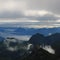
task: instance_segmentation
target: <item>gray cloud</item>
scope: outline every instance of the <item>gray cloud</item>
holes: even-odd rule
[[[5,11],[0,13],[0,18],[12,19],[21,18],[25,17],[24,16],[22,12],[19,12],[15,11],[13,12]]]
[[[31,0],[33,1],[29,0],[0,0],[0,18],[20,18],[25,16],[19,11],[23,11],[23,14],[25,10],[44,10],[49,11],[55,14],[59,14],[60,16],[60,9],[59,4],[60,6],[60,0],[51,0],[53,1],[49,0]],[[50,18],[48,15],[48,20]],[[34,18],[32,16],[29,17]],[[40,17],[37,18],[40,19]],[[41,19],[43,20],[42,17]],[[2,13],[1,14],[1,12],[2,12]],[[52,18],[52,17],[51,16],[51,18]]]
[[[0,18],[4,19],[2,18],[7,19],[13,19],[22,18],[22,19],[26,18],[28,20],[32,20],[43,21],[52,20],[52,21],[60,19],[60,17],[56,16],[52,14],[46,13],[48,14],[42,15],[44,16],[36,15],[32,16],[32,14],[29,16],[30,15],[26,16],[21,10],[20,12],[16,11],[12,12],[6,11],[0,13]]]
[[[51,0],[53,1],[49,0],[31,0],[33,1],[29,0],[0,0],[0,10],[2,11],[3,10],[7,10],[11,11],[12,10],[17,10],[15,11],[20,10],[30,10],[28,9],[33,10],[45,10],[53,12],[60,15],[60,0]]]
[[[60,14],[60,0],[31,0],[33,1],[29,0],[28,1],[29,3],[28,4],[30,9],[37,10],[35,9],[40,10],[45,10],[53,12],[57,14]]]
[[[45,27],[50,26],[48,27],[52,26],[50,27],[55,26],[60,26],[59,23],[60,25],[60,21],[59,22],[58,24],[57,20],[60,20],[60,7],[59,8],[60,2],[60,0],[51,0],[53,1],[49,0],[31,0],[33,1],[29,0],[0,0],[0,23],[2,21],[3,23],[2,19],[7,19],[7,21],[10,22],[10,20],[8,21],[8,19],[11,19],[12,20],[18,18],[21,20],[23,20],[24,24],[23,22],[22,24],[20,23],[21,24],[17,26],[25,27],[33,27],[37,28],[41,27]],[[32,20],[36,20],[39,22],[31,23],[27,24],[27,22],[25,25],[25,19],[26,21],[29,20],[34,21]],[[27,12],[30,14],[26,15],[25,12],[26,11],[30,10],[33,12],[31,13]],[[41,12],[42,10],[46,11],[43,13],[43,12],[39,14],[40,10]],[[15,25],[11,25],[11,22],[9,26],[16,26],[18,25],[13,24]],[[4,24],[2,25],[0,25],[0,26],[4,26]],[[52,14],[50,14],[51,11]],[[59,17],[57,16],[58,14],[59,16]],[[5,27],[6,26],[8,25],[5,25]],[[49,19],[49,23],[48,21]]]
[[[60,17],[56,17],[56,16],[49,14],[47,14],[43,16],[36,16],[38,17],[34,16],[29,16],[26,18],[33,20],[44,21],[50,20],[54,21],[60,19]]]

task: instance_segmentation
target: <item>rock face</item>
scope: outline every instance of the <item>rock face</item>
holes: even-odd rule
[[[26,42],[21,40],[15,39],[17,38],[8,37],[3,41],[5,42],[3,42],[7,50],[13,51],[22,50],[27,50],[27,44],[28,46],[27,41]]]
[[[14,38],[8,37],[4,40],[4,43],[7,49],[11,51],[16,51],[17,50],[18,40]]]
[[[23,59],[24,60],[56,60],[56,56],[52,54],[48,53],[48,52],[41,48],[37,50],[33,50],[31,54]]]
[[[44,42],[45,37],[41,34],[38,33],[34,35],[30,38],[29,43],[34,44],[43,44]]]
[[[54,49],[56,54],[59,56],[60,56],[60,51],[59,53],[60,49],[60,33],[56,33],[48,36],[44,36],[38,33],[34,35],[30,38],[29,43],[32,43],[34,45],[40,44],[41,45],[45,45],[43,46],[48,45],[49,45]]]
[[[60,33],[53,34],[48,36],[45,36],[41,34],[38,33],[34,35],[30,38],[29,42],[33,44],[48,44],[52,45],[54,43],[58,41],[60,42]]]

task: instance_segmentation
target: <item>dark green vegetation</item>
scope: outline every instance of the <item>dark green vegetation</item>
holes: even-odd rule
[[[15,40],[15,38],[11,38],[7,38],[8,40],[4,41],[6,40],[2,37],[3,38],[0,38],[5,40],[0,40],[0,60],[60,60],[60,33],[53,34],[48,36],[45,36],[41,34],[37,33],[38,34],[33,35],[30,39],[29,41],[22,41],[24,42],[20,41],[18,44],[18,40]],[[45,50],[41,47],[39,46],[46,46],[44,45],[49,45],[55,50],[55,54],[52,54]],[[32,44],[33,45],[32,49],[30,46],[30,49],[26,49],[28,48],[28,44]],[[7,45],[6,44],[10,43],[11,44]],[[9,39],[11,40],[9,43]],[[11,49],[13,50],[9,50],[9,48]],[[11,48],[12,47],[14,48]],[[15,49],[17,50],[14,50]]]

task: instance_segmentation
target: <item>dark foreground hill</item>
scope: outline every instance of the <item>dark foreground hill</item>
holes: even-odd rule
[[[60,33],[56,33],[48,36],[45,36],[41,34],[38,33],[34,35],[30,38],[29,43],[33,44],[34,45],[39,45],[37,44],[41,45],[45,45],[43,46],[48,45],[49,45],[54,49],[56,54],[60,57]]]
[[[60,33],[53,34],[48,36],[44,36],[44,35],[38,33],[32,36],[28,42],[25,42],[23,44],[22,43],[18,45],[20,47],[22,48],[24,46],[25,47],[26,44],[29,44],[29,43],[33,45],[33,49],[30,49],[31,50],[31,52],[28,50],[26,52],[24,52],[24,54],[23,55],[21,55],[21,51],[20,50],[17,50],[15,51],[15,50],[14,51],[10,51],[6,49],[5,45],[4,44],[2,40],[0,44],[0,60],[60,60]],[[45,45],[49,45],[52,46],[52,48],[55,50],[55,54],[52,54],[46,51],[47,51],[40,47],[40,45],[46,46]],[[13,42],[15,41],[15,38]],[[16,47],[17,45],[15,44]],[[23,46],[21,47],[21,46]],[[12,42],[11,42],[12,43]],[[12,44],[11,44],[12,45]],[[10,47],[10,46],[9,46]],[[25,48],[26,49],[26,48]],[[25,51],[25,50],[24,51]]]
[[[24,58],[23,60],[57,60],[59,59],[55,56],[57,55],[51,54],[45,50],[41,48],[37,50],[33,50],[31,54]]]
[[[43,44],[45,39],[44,35],[38,33],[34,35],[30,38],[29,43],[34,44]]]
[[[37,33],[38,34],[35,34],[30,38],[29,43],[34,44],[48,44],[52,45],[54,43],[58,41],[60,42],[60,33],[56,33],[48,36],[45,36],[41,34]]]
[[[11,51],[5,50],[4,51],[0,52],[0,60],[58,60],[59,58],[55,54],[51,54],[45,50],[41,48],[40,49],[34,49],[32,50],[31,54],[28,54],[26,55],[26,53],[23,56],[20,56],[20,51],[13,51],[12,53]],[[25,56],[26,55],[26,56]]]

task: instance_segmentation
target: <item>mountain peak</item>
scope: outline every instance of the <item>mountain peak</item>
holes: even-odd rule
[[[40,36],[44,37],[45,36],[39,33],[36,33],[35,36]]]
[[[37,33],[31,37],[29,41],[29,42],[33,44],[38,44],[36,43],[41,44],[40,41],[43,42],[44,40],[44,35]]]

